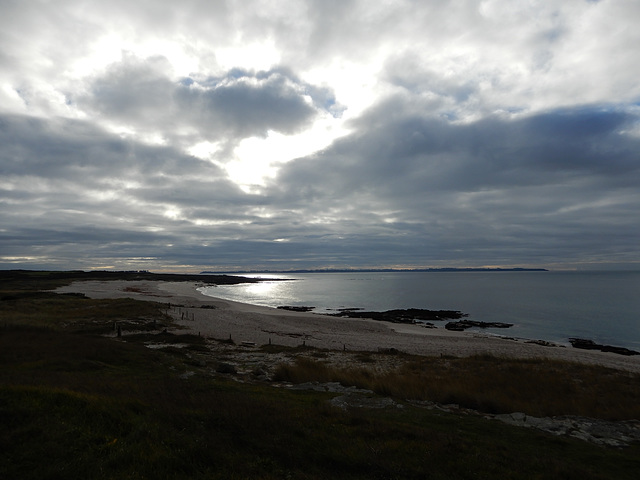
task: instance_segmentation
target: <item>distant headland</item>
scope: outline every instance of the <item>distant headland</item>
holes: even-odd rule
[[[382,269],[307,269],[283,270],[245,270],[223,271],[204,271],[200,274],[273,274],[277,273],[284,274],[307,273],[376,273],[397,272],[401,273],[408,272],[522,272],[547,271],[547,269],[541,268],[483,268],[465,267],[461,268],[453,267],[446,267],[442,268],[397,269],[390,268]]]

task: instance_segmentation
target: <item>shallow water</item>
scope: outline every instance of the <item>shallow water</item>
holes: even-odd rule
[[[396,308],[415,308],[459,310],[468,314],[470,320],[513,323],[510,329],[487,329],[486,333],[565,343],[572,337],[586,338],[601,343],[625,347],[640,351],[640,272],[433,272],[327,273],[252,275],[277,280],[255,284],[209,287],[202,289],[204,294],[241,302],[275,307],[280,305],[315,306],[317,312],[325,312],[336,308],[355,307],[371,310],[386,310]]]

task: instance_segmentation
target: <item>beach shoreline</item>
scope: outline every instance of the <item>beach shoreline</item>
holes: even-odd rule
[[[167,310],[181,331],[221,340],[232,338],[234,342],[259,345],[272,344],[294,347],[302,345],[331,350],[366,351],[385,351],[396,350],[405,353],[428,356],[455,356],[462,357],[480,354],[489,354],[500,357],[535,359],[555,359],[597,365],[640,373],[640,356],[624,356],[609,352],[591,351],[562,346],[545,346],[528,340],[493,336],[475,332],[459,332],[438,328],[426,328],[416,325],[391,323],[367,319],[338,318],[320,314],[290,311],[230,301],[205,295],[197,290],[205,284],[190,282],[138,281],[112,280],[108,281],[81,281],[56,289],[60,293],[81,293],[91,298],[132,298],[170,304]]]

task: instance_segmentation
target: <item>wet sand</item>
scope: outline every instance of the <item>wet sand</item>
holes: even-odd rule
[[[119,281],[87,281],[59,288],[58,292],[78,292],[93,298],[133,298],[171,304],[168,311],[183,330],[215,339],[233,339],[235,343],[250,342],[259,345],[270,343],[289,346],[305,345],[324,349],[370,351],[393,348],[406,353],[433,356],[447,355],[464,356],[487,353],[501,357],[559,359],[599,365],[640,373],[640,356],[626,356],[605,352],[583,350],[562,346],[542,346],[523,339],[508,339],[471,332],[456,332],[446,330],[443,325],[431,330],[417,325],[399,324],[363,319],[339,318],[319,314],[295,312],[228,301],[204,295],[197,290],[198,284],[191,282]]]

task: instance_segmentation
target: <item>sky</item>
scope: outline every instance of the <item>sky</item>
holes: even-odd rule
[[[187,272],[256,269],[480,267],[539,267],[553,269],[640,268],[640,28],[640,0],[415,0],[199,0],[163,1],[0,0],[0,269],[107,269]]]

